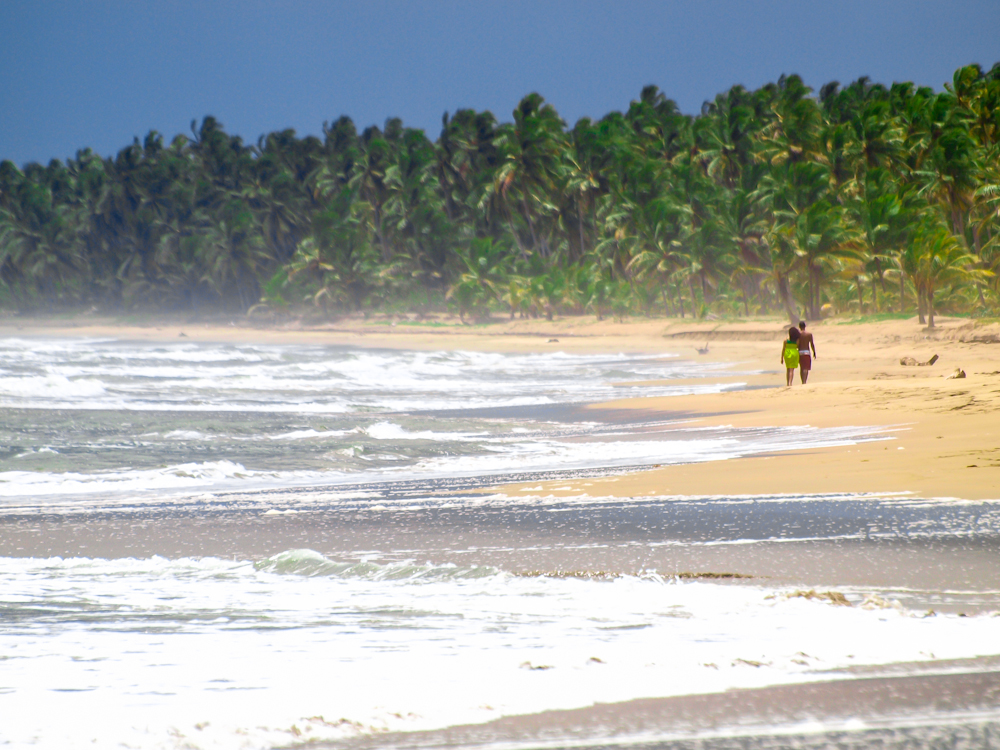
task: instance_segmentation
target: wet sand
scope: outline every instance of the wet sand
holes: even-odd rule
[[[46,513],[0,514],[0,556],[136,558],[158,555],[168,558],[211,556],[227,559],[261,559],[289,549],[311,549],[338,561],[416,562],[465,567],[490,566],[518,575],[609,578],[650,574],[779,588],[844,591],[856,605],[876,590],[881,606],[902,606],[919,613],[929,610],[973,615],[1000,610],[1000,508],[993,506],[922,506],[889,501],[840,498],[733,502],[727,499],[666,498],[639,503],[611,498],[587,503],[492,499],[480,505],[480,496],[443,495],[411,486],[404,491],[374,484],[362,499],[347,501],[304,490],[215,497],[188,509],[154,505],[79,514]]]
[[[336,743],[319,743],[314,747],[365,750],[380,748],[527,748],[628,747],[721,750],[732,748],[830,748],[996,747],[1000,736],[1000,675],[996,658],[910,665],[924,674],[900,676],[873,674],[800,684],[727,691],[723,693],[646,699],[523,716],[507,717],[485,724],[454,727],[437,731],[372,735]]]

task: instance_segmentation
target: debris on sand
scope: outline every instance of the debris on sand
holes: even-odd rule
[[[533,665],[530,661],[526,661],[520,664],[520,668],[535,671],[544,671],[548,670],[553,669],[553,665]]]
[[[629,575],[629,573],[612,571],[596,570],[557,570],[553,571],[539,570],[529,570],[512,573],[517,577],[530,578],[551,578],[597,580],[612,580]],[[668,578],[698,580],[727,580],[750,579],[756,576],[732,572],[696,572],[684,571],[675,573],[662,573],[663,577]],[[634,573],[631,575],[642,575]]]
[[[902,611],[902,606],[897,600],[887,600],[875,594],[869,594],[860,605],[862,608],[870,610],[883,609],[894,609],[898,611]],[[928,611],[933,613],[933,610]]]
[[[757,668],[764,666],[770,666],[770,662],[764,662],[753,660],[738,658],[732,662],[732,666],[742,665],[740,664],[750,666]]]
[[[844,594],[835,591],[817,592],[814,590],[797,590],[785,596],[788,598],[823,599],[827,600],[833,604],[841,606],[852,606],[851,603]]]
[[[617,572],[601,571],[579,570],[561,571],[528,570],[530,571],[524,571],[516,572],[512,575],[525,578],[549,578],[572,579],[597,580],[612,580],[623,576],[624,574]]]
[[[907,356],[900,359],[900,364],[904,366],[933,366],[939,358],[939,355],[935,354],[930,359],[925,362],[920,362],[912,357]]]
[[[946,379],[963,379],[967,377],[965,371],[960,368],[956,368],[952,373],[946,376]]]

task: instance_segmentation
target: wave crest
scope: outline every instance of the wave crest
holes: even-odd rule
[[[421,564],[410,561],[404,561],[381,564],[370,562],[339,562],[331,560],[315,550],[307,549],[287,550],[254,563],[255,569],[261,572],[314,577],[327,577],[376,581],[412,581],[427,582],[485,578],[504,575],[499,569],[488,566],[459,567],[453,564]]]

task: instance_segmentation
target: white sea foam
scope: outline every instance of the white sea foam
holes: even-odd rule
[[[0,472],[0,497],[10,500],[101,495],[113,502],[123,494],[148,493],[165,490],[193,493],[209,490],[251,490],[282,486],[299,486],[402,479],[489,475],[503,473],[687,463],[724,459],[776,450],[841,445],[884,437],[873,436],[870,427],[824,428],[797,427],[739,430],[729,428],[679,429],[664,425],[652,440],[622,439],[617,431],[589,436],[586,429],[568,430],[563,438],[518,435],[489,437],[474,433],[419,431],[409,432],[393,422],[379,422],[356,433],[380,441],[431,441],[476,442],[481,452],[462,453],[411,460],[378,446],[351,445],[333,451],[339,456],[386,464],[378,467],[321,470],[254,470],[232,461],[191,462],[154,469],[103,470],[91,473],[73,472],[15,471]],[[273,439],[294,440],[349,435],[352,431],[309,431],[281,434]],[[172,431],[164,437],[175,440],[203,440],[208,437],[197,431]]]
[[[330,438],[341,437],[353,431],[346,430],[321,430],[307,429],[293,431],[276,435],[268,436],[273,440],[299,440],[315,438]]]
[[[22,377],[0,377],[0,393],[11,399],[23,399],[27,401],[50,399],[56,399],[63,403],[69,403],[76,400],[85,401],[97,399],[105,395],[107,391],[104,382],[91,378],[82,378],[70,379],[62,375],[50,374]]]
[[[8,611],[20,612],[0,634],[0,650],[5,656],[0,703],[6,741],[20,747],[65,748],[122,745],[137,747],[265,748],[312,738],[334,738],[383,729],[420,729],[488,720],[502,715],[650,697],[823,679],[823,671],[856,665],[961,658],[996,652],[997,617],[922,616],[907,610],[836,606],[824,601],[788,597],[788,589],[676,581],[655,575],[604,580],[518,577],[495,569],[330,559],[310,550],[290,550],[256,564],[211,559],[3,559],[0,571]],[[842,589],[858,605],[871,591]]]
[[[245,346],[198,344],[147,344],[99,340],[77,341],[0,340],[5,369],[0,381],[0,405],[27,408],[293,412],[304,413],[341,413],[359,410],[394,410],[475,408],[589,401],[637,393],[662,394],[720,390],[732,387],[708,383],[697,386],[621,386],[629,381],[707,376],[724,369],[725,365],[683,362],[668,355],[570,355],[558,352],[523,355],[470,352],[419,352],[371,351],[319,346]]]
[[[173,430],[164,434],[163,437],[168,439],[185,440],[202,440],[209,439],[210,436],[201,432],[193,430]]]
[[[621,439],[614,433],[590,439],[572,438],[565,440],[538,438],[527,440],[495,440],[485,445],[490,454],[429,458],[418,463],[414,470],[434,475],[488,474],[509,471],[514,467],[519,471],[536,471],[558,469],[579,469],[599,466],[607,467],[689,463],[713,460],[721,460],[763,452],[844,445],[866,440],[886,438],[868,427],[821,428],[801,427],[742,430],[727,428],[706,428],[702,430],[662,431],[655,440]],[[706,432],[714,433],[714,437],[707,437]]]
[[[168,490],[203,491],[207,489],[233,489],[243,487],[259,488],[281,484],[317,483],[321,481],[332,481],[341,476],[340,472],[288,471],[253,471],[230,461],[177,464],[160,469],[106,471],[90,473],[66,472],[61,473],[14,471],[0,472],[0,498],[32,498],[61,496],[134,494]]]
[[[480,432],[474,433],[427,431],[407,431],[400,425],[390,422],[380,422],[364,428],[364,433],[373,438],[380,440],[420,440],[443,441],[465,441],[485,438],[489,433]]]

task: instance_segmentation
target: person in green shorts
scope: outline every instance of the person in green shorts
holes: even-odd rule
[[[786,386],[792,386],[795,371],[799,366],[799,347],[798,342],[800,335],[800,331],[793,326],[788,329],[788,339],[783,342],[780,361],[786,366]]]

